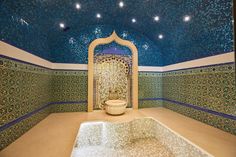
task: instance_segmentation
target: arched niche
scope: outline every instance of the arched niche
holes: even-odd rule
[[[87,107],[88,112],[92,112],[93,111],[93,107],[94,91],[93,93],[94,86],[93,82],[94,76],[94,51],[96,47],[96,46],[101,45],[108,44],[112,42],[115,42],[120,45],[128,47],[131,50],[132,54],[132,87],[131,85],[132,91],[132,108],[134,109],[138,109],[138,52],[136,46],[131,42],[130,41],[121,39],[116,33],[115,30],[109,37],[105,38],[100,38],[93,40],[89,46],[88,53],[88,109]]]

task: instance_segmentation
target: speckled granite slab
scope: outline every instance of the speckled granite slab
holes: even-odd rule
[[[157,121],[152,118],[139,118],[129,122],[118,123],[102,122],[86,122],[81,124],[75,143],[71,156],[72,157],[147,157],[145,156],[152,157],[208,157],[213,156],[202,149],[168,128],[163,124]]]

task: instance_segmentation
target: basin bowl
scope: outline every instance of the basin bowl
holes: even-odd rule
[[[106,106],[105,104],[105,109],[108,114],[113,115],[120,115],[124,113],[126,109],[127,103],[126,101],[122,100],[109,100],[105,102]]]

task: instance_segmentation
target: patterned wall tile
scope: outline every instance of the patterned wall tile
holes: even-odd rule
[[[236,116],[236,102],[235,69],[235,64],[224,64],[226,65],[221,65],[206,67],[184,70],[175,71],[167,72],[163,73],[162,84],[163,88],[163,98],[187,104],[191,104],[195,106],[230,115]],[[176,104],[171,103],[164,101],[164,107],[169,108],[186,115],[194,118],[203,122],[234,134],[236,133],[235,128],[235,121],[210,114],[201,112],[197,110],[191,109],[186,107],[182,107]],[[227,123],[224,122],[227,120]]]
[[[139,101],[138,108],[147,108],[158,107],[162,107],[163,105],[163,104],[162,100],[146,100],[140,99]]]
[[[52,105],[51,109],[51,113],[66,112],[83,112],[87,111],[87,103],[82,102],[80,103],[72,103],[56,104]]]
[[[51,77],[49,71],[42,68],[36,67],[34,66],[12,61],[5,59],[1,59],[2,62],[3,60],[3,64],[0,68],[0,80],[1,84],[0,89],[1,93],[0,94],[1,99],[0,108],[0,126],[1,126],[13,120],[22,116],[39,108],[44,105],[50,101],[50,95],[51,91],[49,87],[50,87]]]
[[[53,75],[52,82],[53,92],[52,101],[55,102],[74,101],[83,101],[87,100],[87,71],[53,71]]]
[[[0,80],[1,84],[0,89],[0,127],[7,126],[8,123],[13,121],[34,111],[42,107],[49,102],[50,102],[51,96],[50,97],[51,91],[50,85],[51,83],[51,78],[50,71],[44,68],[36,67],[36,66],[14,61],[5,58],[1,58],[0,73]],[[27,118],[20,121],[14,125],[8,127],[0,132],[1,141],[0,150],[4,148],[23,134],[48,115],[50,110],[49,109],[45,109]]]
[[[167,101],[163,101],[164,108],[165,107],[169,109],[177,112],[184,115],[202,122],[230,133],[236,135],[236,121],[231,119],[230,119],[215,115],[205,112],[194,109],[187,107],[175,104]]]
[[[0,73],[0,80],[1,84],[0,89],[0,127],[4,127],[10,122],[14,121],[31,113],[50,103],[53,103],[43,109],[43,111],[37,112],[29,117],[7,128],[2,131],[0,131],[1,137],[5,137],[1,143],[0,151],[2,149],[15,140],[45,117],[52,112],[62,112],[87,111],[87,72],[83,71],[55,71],[33,65],[28,64],[17,61],[12,60],[5,58],[1,58]],[[79,102],[82,101],[82,103],[73,103],[75,102]],[[70,103],[67,102],[74,102]]]
[[[160,102],[156,100],[146,100],[144,99],[155,98],[162,98],[162,75],[161,73],[145,72],[139,72],[138,80],[139,82],[138,89],[139,87],[139,108],[152,107],[162,106]]]
[[[51,103],[48,107],[13,125],[1,131],[0,130],[1,142],[0,150],[4,148],[52,112],[79,112],[87,110],[87,71],[80,71],[52,70],[4,58],[0,58],[0,80],[1,84],[0,89],[0,127],[14,120],[38,109],[47,104]],[[221,129],[230,133],[235,134],[235,120],[225,118],[194,109],[182,106],[166,101],[162,101],[162,98],[193,105],[214,111],[234,116],[236,115],[235,75],[235,69],[234,64],[222,65],[175,71],[162,73],[144,72],[139,72],[139,108],[164,106],[175,111]]]
[[[74,102],[87,101],[87,71],[53,71],[53,77],[52,82],[53,92],[52,101],[55,102]],[[83,103],[75,104],[77,103],[67,104],[66,103],[62,104],[58,103],[57,105],[54,104],[52,108],[52,112],[68,112],[83,111],[87,111],[87,103]]]
[[[0,150],[1,150],[6,147],[13,142],[30,129],[34,126],[39,122],[49,115],[50,111],[49,108],[47,108],[43,110],[35,114],[34,114],[28,118],[23,120],[8,128],[2,131],[0,131]]]

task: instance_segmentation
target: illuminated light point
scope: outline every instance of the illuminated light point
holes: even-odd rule
[[[155,16],[154,18],[154,22],[155,20],[156,22],[160,20],[159,16]]]
[[[188,15],[186,15],[185,17],[184,15],[183,21],[185,22],[189,22],[191,19],[192,18]]]
[[[81,9],[81,5],[78,3],[76,3],[75,7],[76,5],[76,9],[79,9],[77,10]]]
[[[99,13],[97,13],[96,16],[97,18],[101,18],[101,14]]]
[[[124,2],[120,1],[119,3],[119,7],[122,8],[124,7]]]
[[[63,23],[61,23],[59,24],[60,28],[65,28],[65,24]]]
[[[159,39],[163,39],[165,37],[161,34],[159,34],[158,37]]]
[[[132,20],[132,23],[136,23],[136,19],[134,17]]]

